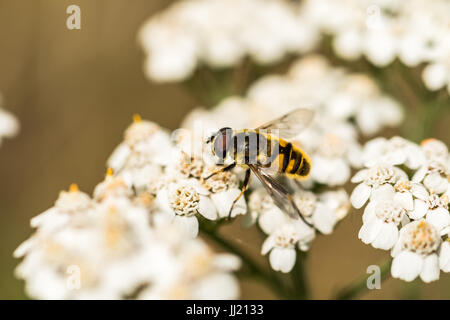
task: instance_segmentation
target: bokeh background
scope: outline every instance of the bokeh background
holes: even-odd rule
[[[187,112],[199,104],[182,85],[170,85],[152,84],[145,78],[142,70],[143,54],[137,43],[136,36],[138,29],[149,16],[167,6],[172,1],[152,0],[0,0],[0,91],[4,97],[4,106],[18,117],[21,124],[21,132],[16,138],[5,141],[0,150],[0,299],[25,299],[23,283],[14,277],[14,268],[19,262],[12,257],[13,250],[32,233],[29,223],[30,218],[52,206],[60,190],[65,189],[73,182],[77,182],[82,190],[90,193],[104,175],[106,159],[122,138],[123,131],[130,122],[132,114],[137,113],[170,129],[175,129]],[[332,298],[342,286],[364,275],[368,265],[383,263],[389,253],[364,245],[356,236],[362,222],[360,213],[352,211],[331,236],[318,237],[314,242],[306,263],[308,281],[313,298],[320,299]],[[390,299],[395,298],[450,299],[450,275],[441,272],[441,279],[431,284],[423,284],[420,280],[410,283],[390,279],[384,282],[381,290],[372,290],[360,298]],[[242,246],[262,264],[267,264],[267,258],[258,256],[262,239],[258,233],[240,230],[238,221],[226,229],[226,236]],[[258,282],[247,281],[242,284],[243,298],[268,299],[275,297]],[[80,5],[82,14],[82,30],[68,30],[66,26],[66,7],[71,4]],[[435,136],[450,145],[450,120],[447,115],[434,130]]]

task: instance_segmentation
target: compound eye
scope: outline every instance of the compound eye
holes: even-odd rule
[[[225,158],[228,149],[229,139],[230,141],[231,132],[227,132],[230,130],[221,130],[217,136],[214,143],[214,149],[217,156],[221,158]]]

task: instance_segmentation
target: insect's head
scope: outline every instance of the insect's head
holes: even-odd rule
[[[228,127],[224,127],[209,137],[206,141],[206,143],[211,143],[212,145],[212,153],[221,159],[225,159],[226,155],[232,144],[232,129]]]

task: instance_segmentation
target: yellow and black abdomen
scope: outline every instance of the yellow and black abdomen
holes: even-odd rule
[[[299,148],[291,143],[282,139],[278,139],[279,147],[279,151],[278,158],[276,162],[278,166],[278,172],[286,175],[291,178],[304,179],[309,176],[311,168],[311,162],[309,156]]]
[[[301,179],[308,177],[311,167],[311,163],[310,159],[306,153],[296,146],[289,142],[276,136],[257,130],[252,130],[246,129],[244,130],[235,130],[233,136],[233,148],[230,150],[236,163],[241,165],[246,164],[255,164],[275,173],[284,174],[290,178]]]

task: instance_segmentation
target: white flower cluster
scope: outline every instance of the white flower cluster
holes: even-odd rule
[[[234,299],[240,295],[238,283],[232,272],[240,267],[240,260],[231,254],[215,254],[203,241],[186,236],[165,214],[157,209],[153,196],[147,193],[135,196],[122,178],[108,174],[105,180],[96,187],[93,198],[77,189],[73,184],[68,192],[62,191],[54,206],[31,220],[31,225],[36,228],[36,232],[15,250],[14,256],[24,258],[15,271],[17,276],[25,280],[27,293],[32,297],[40,299]]]
[[[363,148],[362,157],[365,168],[356,173],[351,182],[358,183],[351,196],[351,204],[358,209],[368,203],[364,210],[362,227],[359,232],[359,238],[365,243],[384,250],[391,250],[393,261],[391,272],[393,277],[410,282],[419,276],[425,283],[439,279],[440,270],[450,272],[450,247],[449,243],[450,221],[449,205],[450,193],[450,156],[447,146],[439,140],[433,139],[424,140],[420,146],[400,137],[394,137],[390,139],[378,138],[369,141]]]
[[[179,81],[189,77],[199,64],[205,63],[215,68],[231,67],[239,63],[245,56],[249,56],[258,63],[265,64],[277,62],[289,52],[303,52],[312,48],[318,39],[317,34],[309,27],[297,6],[286,1],[276,0],[185,0],[171,5],[168,9],[151,18],[143,27],[139,35],[140,42],[148,56],[145,66],[145,71],[148,77],[156,81]]]
[[[335,188],[343,185],[350,179],[351,167],[360,167],[362,162],[360,145],[358,141],[359,132],[372,135],[386,126],[396,126],[401,122],[403,115],[400,106],[388,96],[381,94],[373,80],[366,76],[358,74],[349,74],[344,70],[331,67],[323,57],[311,54],[297,61],[286,75],[266,76],[253,85],[245,98],[233,97],[227,98],[211,111],[198,108],[186,117],[182,126],[193,131],[198,127],[216,129],[226,126],[237,129],[248,128],[255,128],[296,108],[309,107],[316,112],[313,123],[292,141],[302,148],[311,157],[312,167],[310,178],[301,182],[304,188],[312,190],[316,185],[324,185],[330,188]],[[268,236],[262,250],[263,255],[270,252],[270,261],[273,269],[288,272],[294,267],[296,254],[295,247],[306,251],[315,236],[316,231],[306,226],[303,222],[290,219],[272,202],[269,196],[254,179],[248,205],[250,209],[246,217],[245,224],[250,225],[257,220],[259,226]],[[294,195],[297,206],[320,233],[327,234],[331,233],[336,223],[348,213],[350,206],[349,198],[345,190],[337,188],[323,192],[297,191]],[[202,137],[193,135],[197,141]],[[299,190],[298,186],[293,186],[293,190]]]
[[[18,133],[19,129],[19,123],[15,116],[13,115],[9,112],[0,107],[0,145],[1,145],[3,138],[8,138],[13,137]],[[2,100],[3,100],[2,96],[0,94],[0,105],[2,104]]]
[[[415,0],[406,2],[402,1],[368,0],[351,0],[338,2],[331,0],[306,0],[303,5],[303,11],[308,20],[317,26],[322,32],[333,36],[332,44],[335,53],[340,57],[347,60],[355,60],[363,55],[373,64],[380,67],[388,65],[397,57],[407,66],[413,67],[423,63],[428,63],[423,73],[423,79],[426,86],[431,90],[436,90],[446,86],[450,93],[450,45],[450,27],[448,21],[448,12],[450,12],[450,3],[445,0]]]
[[[286,75],[271,75],[264,77],[251,86],[245,98],[233,97],[225,99],[211,112],[200,109],[193,110],[186,118],[182,126],[192,130],[198,126],[215,129],[226,126],[238,129],[243,128],[255,128],[296,108],[310,108],[316,112],[313,123],[294,140],[311,156],[312,164],[311,181],[331,186],[343,185],[350,178],[351,166],[360,166],[360,146],[358,142],[359,131],[368,136],[374,134],[387,126],[394,127],[400,124],[403,118],[402,108],[390,97],[380,92],[375,83],[370,77],[360,74],[349,74],[343,69],[330,66],[324,57],[316,55],[308,55],[294,63]]]
[[[134,121],[125,132],[124,141],[116,149],[108,160],[108,164],[137,194],[148,193],[156,197],[155,203],[158,209],[170,216],[175,224],[192,237],[196,237],[199,229],[198,214],[209,220],[216,220],[227,217],[232,208],[231,217],[247,213],[247,207],[243,197],[231,208],[233,202],[240,193],[238,177],[233,172],[225,172],[217,174],[207,180],[203,179],[219,168],[214,164],[210,164],[200,155],[194,154],[189,150],[185,150],[183,136],[178,137],[179,141],[173,141],[169,133],[150,121],[142,120],[136,115]]]
[[[298,190],[293,196],[295,203],[307,220],[313,225],[315,229],[311,228],[299,219],[293,219],[289,217],[278,208],[264,189],[258,188],[250,195],[249,202],[249,206],[250,210],[246,217],[245,225],[252,225],[257,219],[259,227],[268,236],[262,246],[261,252],[264,256],[269,253],[269,261],[271,266],[274,270],[286,273],[291,271],[295,264],[296,258],[296,248],[302,251],[307,251],[316,235],[316,229],[323,234],[331,234],[337,222],[345,217],[349,211],[350,205],[347,193],[342,189],[334,191],[326,191],[317,195],[309,191],[303,190]]]
[[[405,65],[413,67],[423,63],[427,64],[422,75],[425,84],[429,90],[437,90],[446,86],[450,93],[450,28],[448,22],[449,2],[445,0],[414,0],[406,2],[402,1],[368,0],[348,0],[339,2],[332,0],[308,0],[295,3],[278,0],[184,0],[173,5],[163,12],[153,17],[145,24],[140,33],[139,39],[148,56],[145,67],[146,74],[152,79],[158,81],[180,81],[190,76],[198,64],[205,63],[215,68],[236,66],[244,56],[249,56],[258,63],[268,64],[277,62],[288,53],[304,53],[313,50],[323,34],[332,36],[332,46],[336,55],[347,60],[355,60],[364,55],[372,64],[381,67],[388,65],[398,57]]]

